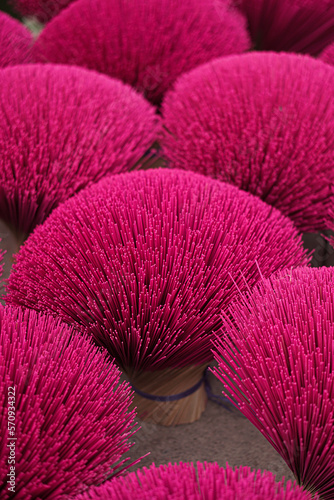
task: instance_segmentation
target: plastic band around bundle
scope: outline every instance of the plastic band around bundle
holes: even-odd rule
[[[200,387],[205,381],[205,372],[203,376],[193,387],[181,393],[175,395],[161,396],[154,395],[146,393],[136,388],[132,385],[131,386],[134,391],[140,396],[146,399],[159,402],[168,402],[180,400],[189,396],[198,390]]]
[[[131,384],[132,389],[140,396],[146,399],[159,402],[170,402],[180,400],[189,396],[198,390],[204,382],[205,389],[208,399],[223,407],[229,411],[232,411],[231,407],[236,410],[240,411],[238,407],[229,400],[228,398],[221,395],[216,395],[212,393],[211,387],[208,378],[209,367],[204,370],[203,376],[194,386],[187,390],[181,393],[175,395],[161,396],[154,395],[146,393],[138,389]]]

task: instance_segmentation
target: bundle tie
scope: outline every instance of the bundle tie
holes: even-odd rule
[[[187,397],[196,392],[205,380],[205,373],[202,378],[195,385],[189,389],[185,391],[175,395],[162,396],[158,396],[146,393],[136,388],[132,385],[131,386],[134,391],[140,396],[146,399],[153,400],[151,401],[165,402],[176,401]]]
[[[152,401],[163,402],[168,402],[180,400],[189,396],[198,390],[204,382],[205,389],[208,399],[219,405],[223,407],[227,410],[232,412],[231,405],[234,409],[239,410],[228,398],[221,395],[217,395],[212,392],[210,383],[208,377],[209,368],[206,368],[201,379],[192,387],[187,390],[175,395],[161,396],[149,394],[145,392],[138,389],[131,384],[131,386],[135,393],[144,398]]]

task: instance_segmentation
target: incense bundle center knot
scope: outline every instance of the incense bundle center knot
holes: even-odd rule
[[[140,390],[132,385],[131,386],[134,391],[140,396],[147,399],[154,401],[163,402],[176,401],[187,397],[196,392],[205,381],[205,371],[203,377],[194,385],[188,389],[180,393],[172,395],[163,396],[153,395]]]

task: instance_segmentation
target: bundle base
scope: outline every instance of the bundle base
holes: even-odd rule
[[[203,374],[208,364],[197,366],[190,366],[178,369],[169,369],[152,372],[140,372],[129,374],[130,382],[135,390],[133,406],[137,408],[137,413],[139,418],[144,421],[165,426],[172,426],[191,423],[199,419],[205,409],[207,402],[207,397],[205,389],[204,381],[200,382],[203,378]],[[173,401],[158,401],[149,399],[137,393],[136,390],[151,396],[174,396],[182,393],[196,386],[196,384],[200,384],[198,388],[190,395]]]

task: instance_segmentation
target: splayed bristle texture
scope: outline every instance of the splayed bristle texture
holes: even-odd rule
[[[324,62],[333,66],[334,66],[334,43],[332,43],[322,52],[319,58]]]
[[[216,57],[245,51],[251,46],[246,29],[244,17],[225,0],[149,0],[134,2],[125,2],[121,0],[100,0],[97,7],[96,0],[78,0],[49,23],[43,31],[34,46],[33,54],[35,62],[53,62],[77,65],[87,67],[120,79],[132,85],[154,103],[159,103],[162,96],[180,74]]]
[[[38,315],[35,311],[24,311],[14,308],[0,306],[0,378],[1,382],[0,407],[1,440],[0,449],[0,499],[30,500],[39,498],[57,499],[63,495],[79,493],[91,485],[96,485],[128,467],[128,462],[122,456],[131,446],[128,440],[133,434],[134,413],[128,411],[131,400],[131,391],[127,383],[119,384],[120,374],[115,365],[86,338],[74,334],[71,328],[50,317]],[[14,495],[7,482],[14,453],[15,466]],[[15,421],[14,429],[10,424]]]
[[[32,42],[32,36],[26,27],[22,24],[8,15],[0,11],[0,68],[29,62],[30,58],[30,53]]]
[[[255,425],[287,463],[300,485],[312,492],[317,492],[323,500],[330,500],[334,498],[334,334],[334,268],[299,268],[264,281],[249,297],[244,297],[229,310],[233,320],[225,319],[226,340],[216,340],[216,356],[219,366],[214,372],[223,383],[228,393],[246,417]]]
[[[323,228],[323,217],[326,212],[331,181],[334,177],[334,69],[327,65],[308,56],[268,53],[250,53],[243,55],[221,58],[204,65],[181,77],[173,90],[167,94],[162,107],[164,129],[163,150],[172,167],[192,170],[233,184],[260,197],[290,217],[301,230],[313,232]]]
[[[157,466],[153,464],[149,469],[144,468],[136,473],[131,473],[123,478],[117,478],[76,497],[75,500],[146,500],[150,498],[157,500],[204,500],[311,500],[311,495],[289,481],[285,486],[284,481],[276,482],[275,477],[272,473],[266,471],[252,470],[248,467],[239,467],[234,469],[227,464],[225,468],[220,467],[217,463],[211,464],[198,462],[196,467],[192,464],[182,463]]]
[[[60,11],[69,5],[73,0],[11,0],[15,10],[25,17],[29,17],[33,16],[37,18],[40,23],[47,23],[51,19],[60,13]]]
[[[249,29],[256,49],[264,50],[285,51],[307,53],[313,55],[317,55],[330,43],[334,40],[334,5],[333,0],[235,0],[247,18]]]
[[[191,364],[201,364],[211,360],[211,336],[222,327],[221,312],[237,294],[237,285],[242,289],[257,282],[259,278],[259,269],[266,276],[277,270],[307,262],[300,237],[290,221],[258,199],[229,185],[189,172],[161,169],[129,173],[105,179],[74,197],[54,211],[44,224],[36,229],[18,255],[9,283],[7,301],[12,304],[20,304],[43,311],[48,311],[92,335],[99,344],[105,346],[122,367],[132,367],[137,370],[187,366]]]
[[[152,106],[131,88],[123,83],[81,68],[51,65],[27,65],[2,70],[0,92],[0,217],[16,231],[27,234],[38,224],[60,203],[84,187],[108,174],[115,174],[132,169],[152,145],[158,132],[158,119]]]

